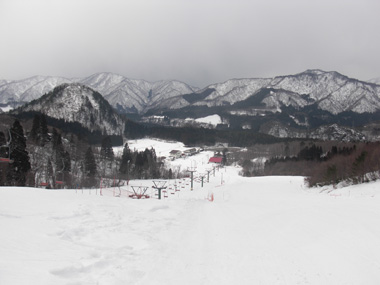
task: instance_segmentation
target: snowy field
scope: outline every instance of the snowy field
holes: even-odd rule
[[[160,200],[155,198],[139,200],[129,198],[130,187],[103,189],[100,196],[100,189],[84,190],[50,190],[26,188],[0,188],[0,284],[216,284],[380,284],[380,182],[371,183],[339,189],[325,188],[308,190],[304,185],[302,177],[275,177],[245,178],[238,176],[238,168],[228,167],[211,174],[203,189],[199,182],[194,183],[194,190],[190,191],[189,179],[168,181],[167,198]],[[205,161],[209,153],[204,153],[182,162],[195,166],[202,173],[212,168]],[[151,181],[130,181],[131,186],[153,185]],[[146,193],[154,196],[153,189],[149,188]]]
[[[170,151],[174,150],[178,150],[183,151],[190,148],[183,146],[185,145],[181,142],[170,142],[162,140],[156,139],[144,138],[146,139],[130,140],[128,141],[128,145],[131,150],[132,151],[136,150],[139,151],[143,151],[147,148],[149,149],[154,148],[156,151],[156,155],[159,156],[169,156]],[[113,147],[115,155],[120,156],[122,155],[124,145],[119,147]]]

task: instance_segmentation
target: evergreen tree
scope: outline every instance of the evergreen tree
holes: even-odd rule
[[[47,176],[48,188],[55,188],[55,180],[56,182],[54,175],[51,159],[49,158],[48,157],[47,166]]]
[[[7,145],[6,138],[4,133],[0,131],[0,157],[3,158],[8,158],[9,156],[9,148]],[[0,185],[5,185],[5,179],[8,167],[8,165],[3,163],[1,164],[0,165]]]
[[[0,133],[0,146],[2,146],[6,145],[6,139],[5,135],[1,130]]]
[[[227,163],[227,157],[228,149],[226,148],[224,148],[222,154],[222,165],[226,165]]]
[[[95,185],[95,176],[97,172],[97,168],[95,158],[91,147],[89,147],[86,152],[85,154],[84,165],[85,174],[86,182],[86,186],[91,186]]]
[[[0,157],[4,158],[8,158],[9,154],[9,149],[7,145],[6,138],[4,133],[0,131]]]
[[[62,138],[60,132],[59,134],[55,128],[53,129],[52,138],[53,158],[56,172],[61,172],[63,171],[65,167],[64,162],[65,156],[65,152],[64,147],[62,143]]]
[[[71,160],[70,153],[67,151],[65,151],[63,159],[64,159],[64,171],[67,172],[71,172]]]
[[[41,135],[40,142],[43,147],[48,140],[48,129],[46,119],[46,117],[43,113],[40,118],[40,137]]]
[[[168,175],[168,179],[170,179],[171,180],[173,176],[172,170],[170,167]]]
[[[56,129],[54,128],[53,127],[52,134],[52,141],[53,149],[56,149],[57,145],[60,143],[61,143],[61,138],[59,138],[59,135]],[[59,139],[60,141],[59,143]]]
[[[101,156],[104,158],[108,158],[106,159],[112,160],[114,159],[114,155],[111,138],[110,136],[106,136],[102,141],[101,146]]]
[[[134,171],[139,179],[141,179],[144,168],[145,159],[144,152],[138,152],[136,155],[136,157],[134,163]]]
[[[26,149],[26,139],[24,135],[24,131],[19,121],[16,120],[10,130],[11,141],[10,142],[10,158],[14,161],[10,165],[9,170],[7,176],[7,180],[10,185],[21,186],[25,186],[26,180],[26,176],[31,167],[29,159],[29,155]]]
[[[40,116],[36,114],[33,119],[32,129],[31,129],[30,133],[30,137],[34,142],[38,143],[41,135],[41,123]]]
[[[133,159],[132,153],[129,147],[128,143],[125,143],[121,160],[120,168],[119,170],[120,174],[129,174],[130,166],[130,165],[132,162],[132,157]],[[129,177],[130,176],[126,177],[129,178]]]

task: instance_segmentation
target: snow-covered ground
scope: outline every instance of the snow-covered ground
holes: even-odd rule
[[[0,284],[275,284],[380,284],[380,182],[376,182],[339,189],[328,188],[309,189],[304,186],[303,177],[268,177],[246,178],[238,176],[239,168],[227,167],[210,173],[209,182],[202,188],[198,180],[194,184],[194,190],[190,191],[190,178],[168,181],[167,198],[135,200],[128,197],[132,186],[149,186],[147,193],[153,196],[152,181],[131,181],[129,186],[118,189],[101,189],[83,190],[52,190],[4,187],[0,189]],[[208,158],[206,152],[182,161],[197,169],[195,176],[212,168],[202,161]],[[178,191],[174,190],[176,182]]]
[[[131,150],[143,151],[147,148],[149,149],[154,148],[157,156],[169,156],[170,151],[174,150],[178,150],[183,151],[190,148],[183,146],[185,145],[181,142],[171,142],[157,139],[147,138],[143,138],[145,139],[132,140],[128,140],[128,145]],[[120,156],[122,155],[124,145],[119,147],[113,147],[115,155]]]
[[[194,120],[197,122],[202,123],[211,124],[215,126],[222,123],[222,120],[220,116],[216,114],[205,117],[196,119]]]
[[[3,112],[10,112],[8,111],[13,110],[13,107],[9,106],[5,106],[7,107],[0,107],[0,108],[2,111]]]

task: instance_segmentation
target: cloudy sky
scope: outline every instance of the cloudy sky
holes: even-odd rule
[[[380,0],[177,0],[0,0],[0,79],[20,79],[36,75],[49,75],[69,77],[84,77],[102,71],[117,73],[127,77],[150,80],[175,79],[200,87],[232,78],[251,77],[268,77],[298,73],[308,69],[336,70],[348,76],[364,80],[380,76]]]

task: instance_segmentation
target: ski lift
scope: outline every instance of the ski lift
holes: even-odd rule
[[[10,139],[8,143],[7,141],[7,144],[0,146],[0,150],[1,149],[7,148],[8,149],[7,154],[8,152],[8,157],[6,157],[1,154],[0,155],[0,163],[13,163],[13,160],[10,159],[10,155],[11,151],[10,148],[10,144],[12,140],[11,132],[9,130],[9,135]]]

